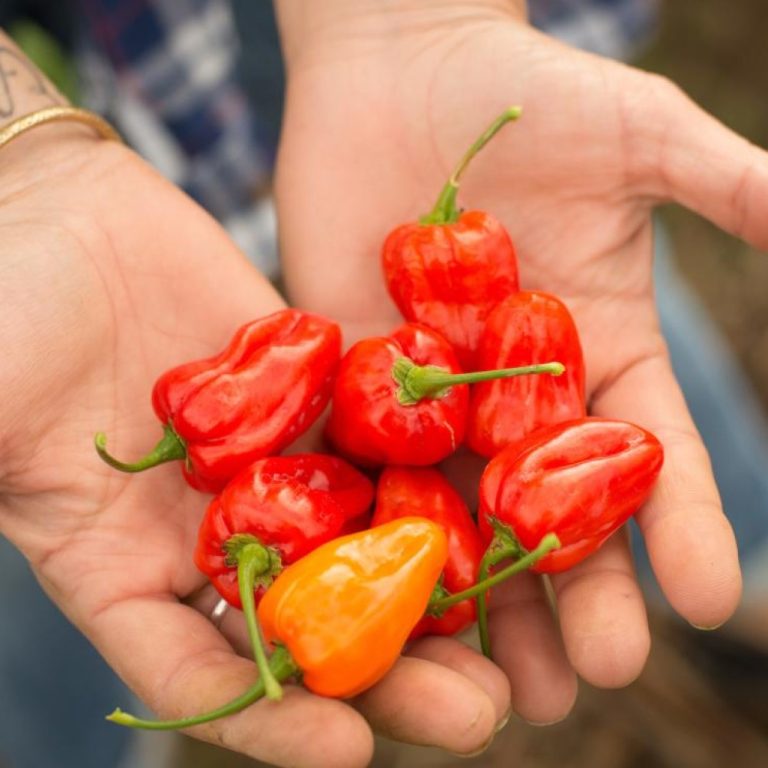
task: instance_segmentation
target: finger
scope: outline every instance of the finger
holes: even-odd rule
[[[657,77],[652,88],[638,89],[647,94],[647,99],[635,100],[632,125],[641,139],[641,145],[634,148],[632,155],[640,165],[640,177],[652,195],[662,200],[674,200],[699,213],[723,228],[762,249],[768,249],[768,219],[765,215],[765,201],[768,197],[768,154],[727,128],[700,108],[677,87],[668,81]],[[655,119],[648,120],[649,113],[655,115]]]
[[[563,719],[573,707],[577,692],[577,678],[565,652],[558,627],[541,579],[531,574],[520,574],[494,589],[491,596],[489,614],[489,633],[494,661],[505,671],[510,681],[512,708],[520,717],[533,724],[550,724]]]
[[[114,603],[96,616],[89,627],[89,635],[110,664],[147,705],[164,720],[202,713],[215,708],[243,693],[255,679],[254,664],[235,655],[225,639],[208,620],[192,608],[164,598],[141,597]],[[190,729],[192,735],[278,766],[324,767],[329,765],[362,768],[370,761],[373,747],[371,731],[361,716],[352,708],[342,702],[313,695],[296,686],[286,686],[283,700],[276,702],[262,700],[235,715]]]
[[[625,419],[643,426],[655,434],[665,447],[664,463],[659,479],[649,500],[635,517],[644,537],[653,569],[662,590],[674,609],[695,626],[714,627],[726,620],[735,610],[741,594],[741,577],[734,534],[723,512],[707,453],[691,419],[682,394],[666,357],[660,354],[644,358],[625,371],[593,400],[593,412],[598,415]]]
[[[488,659],[462,642],[446,637],[431,636],[422,638],[413,643],[406,653],[409,656],[430,661],[457,672],[473,682],[483,690],[493,703],[497,727],[508,719],[510,708],[510,686],[508,678],[498,666]]]
[[[643,596],[635,578],[626,534],[622,531],[615,534],[600,550],[572,569],[552,577],[552,583],[556,596],[563,638],[569,660],[579,675],[592,685],[605,688],[623,687],[636,679],[642,670],[650,650],[650,636]]]
[[[490,696],[480,686],[457,671],[421,658],[402,656],[383,680],[357,698],[355,705],[376,731],[390,738],[411,744],[437,746],[458,754],[470,754],[484,748],[493,738],[497,724],[496,708]]]

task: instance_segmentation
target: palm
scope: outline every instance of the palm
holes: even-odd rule
[[[651,204],[671,196],[758,244],[768,243],[768,231],[751,204],[767,179],[765,155],[719,127],[662,80],[563,47],[519,24],[477,11],[471,21],[434,29],[425,24],[391,38],[370,36],[303,51],[292,71],[280,169],[278,198],[289,291],[301,305],[341,318],[350,339],[391,328],[399,319],[380,276],[379,246],[390,229],[428,211],[461,152],[497,113],[510,104],[523,105],[520,123],[505,129],[468,169],[459,199],[464,206],[489,210],[506,223],[518,248],[523,286],[558,293],[573,311],[582,336],[588,372],[588,392],[593,413],[635,421],[655,431],[666,445],[666,467],[656,493],[639,517],[658,579],[674,607],[696,625],[716,625],[733,611],[740,585],[733,537],[722,514],[707,459],[668,364],[653,302]],[[495,654],[512,679],[514,707],[525,716],[541,722],[565,713],[575,689],[572,668],[597,685],[623,685],[639,672],[648,650],[648,629],[625,541],[618,538],[578,569],[555,580],[564,648],[535,583],[522,581],[495,595]]]
[[[205,616],[216,599],[192,564],[192,553],[206,497],[189,489],[176,466],[167,465],[137,477],[120,475],[99,461],[93,447],[94,431],[105,430],[115,453],[128,458],[142,456],[161,433],[148,401],[153,379],[168,366],[218,351],[238,325],[279,308],[281,299],[244,259],[215,223],[129,152],[100,144],[81,165],[57,171],[52,163],[40,183],[25,184],[2,208],[2,252],[11,254],[0,325],[4,348],[18,354],[3,370],[0,421],[5,425],[0,530],[26,554],[45,589],[141,698],[165,718],[204,712],[242,693],[255,674],[252,663],[234,653],[233,647],[248,655],[244,624],[234,612],[227,615],[220,634]],[[359,707],[379,725],[408,738],[441,741],[467,751],[487,736],[504,707],[505,693],[490,666],[438,645],[431,653],[444,667],[413,658],[403,662]],[[372,732],[352,707],[293,688],[277,708],[263,701],[239,716],[221,720],[198,732],[204,737],[279,764],[359,766],[368,762]],[[418,699],[407,692],[427,686],[460,702],[424,731],[420,713],[406,709],[393,712],[389,700]],[[466,666],[490,677],[491,697],[467,679]],[[472,727],[457,729],[455,723],[470,720]]]
[[[281,300],[237,251],[220,228],[206,215],[129,152],[100,144],[80,166],[58,172],[52,164],[42,185],[30,184],[8,199],[2,210],[2,249],[11,268],[5,272],[2,329],[6,359],[4,389],[3,497],[0,507],[0,529],[25,553],[45,589],[134,689],[154,708],[167,715],[204,711],[241,692],[253,674],[251,664],[233,654],[230,645],[200,613],[179,602],[203,585],[190,557],[206,497],[187,488],[177,467],[169,465],[137,478],[118,475],[100,462],[93,449],[93,432],[104,428],[122,456],[139,456],[160,436],[148,401],[152,381],[165,367],[217,351],[240,323],[280,308]],[[232,742],[252,754],[270,756],[270,739],[253,747],[254,734],[239,738],[234,726],[227,731]],[[301,699],[284,709],[287,729],[307,706]],[[337,727],[347,727],[344,715],[338,715]]]

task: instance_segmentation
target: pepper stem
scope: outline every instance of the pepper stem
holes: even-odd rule
[[[106,447],[107,438],[105,433],[101,432],[96,434],[94,440],[95,448],[102,460],[114,468],[124,472],[135,473],[140,472],[160,464],[176,460],[182,460],[187,458],[186,446],[183,440],[178,436],[170,425],[166,424],[163,428],[164,433],[163,437],[155,446],[150,453],[134,463],[127,463],[117,460],[107,452]]]
[[[433,365],[419,366],[408,357],[402,357],[395,361],[392,370],[393,379],[400,385],[397,394],[398,403],[405,406],[414,405],[424,398],[439,398],[445,395],[452,385],[467,384],[531,374],[547,374],[558,376],[565,371],[564,365],[557,361],[518,367],[462,373],[452,373],[447,369]]]
[[[520,107],[514,106],[504,110],[484,132],[469,148],[459,162],[448,181],[442,190],[431,212],[421,217],[418,222],[423,225],[439,225],[452,223],[458,220],[460,213],[456,205],[456,199],[462,174],[473,158],[496,134],[507,123],[520,117],[522,111]]]
[[[234,714],[241,711],[264,696],[265,692],[265,680],[261,677],[241,695],[227,703],[206,713],[174,720],[149,720],[138,718],[117,708],[106,719],[117,724],[133,728],[152,730],[173,730],[182,729],[209,722]],[[300,670],[286,648],[278,645],[270,658],[269,665],[271,675],[278,681],[283,681],[297,674]]]
[[[476,598],[508,578],[530,568],[546,555],[560,547],[560,539],[553,533],[547,533],[535,549],[527,553],[514,563],[491,576],[480,580],[475,584],[467,589],[429,603],[429,611],[435,610],[442,611],[468,599]]]
[[[494,532],[493,538],[480,563],[478,579],[483,580],[487,578],[492,567],[506,559],[518,559],[524,556],[526,552],[515,536],[510,527],[493,516],[489,516],[488,520]],[[491,658],[490,640],[488,626],[487,591],[477,597],[477,613],[478,633],[482,652],[487,658]]]
[[[273,560],[268,549],[259,542],[257,538],[249,535],[234,535],[224,545],[228,562],[237,563],[237,569],[239,592],[255,662],[259,671],[260,678],[263,682],[266,696],[272,700],[280,700],[283,694],[281,686],[270,669],[264,647],[265,643],[256,612],[254,591],[257,579],[266,575],[270,576]]]

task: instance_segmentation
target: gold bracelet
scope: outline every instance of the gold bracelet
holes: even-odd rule
[[[69,121],[76,121],[91,127],[104,139],[122,142],[121,138],[117,131],[105,120],[97,114],[84,109],[70,106],[55,106],[41,109],[21,117],[0,129],[0,149],[22,134],[40,125],[54,122]]]

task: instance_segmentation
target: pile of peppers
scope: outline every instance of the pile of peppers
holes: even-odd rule
[[[213,495],[200,522],[193,562],[229,604],[243,612],[259,677],[240,697],[215,710],[172,721],[141,720],[118,709],[107,718],[122,725],[152,729],[184,728],[236,713],[262,697],[280,700],[284,681],[297,680],[318,695],[347,698],[366,690],[386,675],[410,640],[425,635],[456,635],[477,623],[482,650],[490,657],[486,608],[492,586],[525,570],[545,575],[572,568],[593,553],[644,504],[662,467],[663,449],[658,440],[641,426],[587,415],[584,360],[576,325],[565,303],[555,296],[519,286],[515,245],[502,223],[484,211],[459,211],[456,202],[461,178],[473,157],[508,123],[520,117],[520,108],[508,108],[466,151],[429,214],[394,229],[383,243],[382,262],[386,285],[405,322],[385,336],[363,339],[342,354],[342,334],[336,322],[292,307],[243,325],[218,355],[172,367],[155,382],[151,400],[163,435],[145,457],[128,463],[108,453],[104,433],[95,435],[96,451],[108,465],[127,473],[175,460],[191,487]],[[488,460],[480,481],[478,510],[472,510],[439,466],[462,445]],[[326,412],[324,453],[290,453],[291,444]]]

